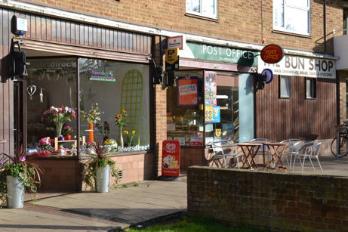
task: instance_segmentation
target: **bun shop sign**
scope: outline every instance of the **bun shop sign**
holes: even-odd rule
[[[282,59],[277,63],[273,64],[264,62],[260,56],[258,62],[258,72],[262,72],[265,69],[270,69],[274,75],[295,76],[300,76],[318,78],[336,79],[336,67],[335,60],[331,59],[326,59],[307,57],[284,55],[283,59]]]

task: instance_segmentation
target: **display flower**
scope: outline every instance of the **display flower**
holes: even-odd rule
[[[81,111],[82,118],[88,122],[88,123],[92,123],[95,124],[101,121],[101,116],[102,112],[100,110],[98,103],[94,103],[88,111]]]
[[[74,109],[71,108],[66,106],[59,107],[51,106],[49,110],[45,111],[43,114],[46,119],[51,123],[55,124],[56,130],[56,136],[59,137],[62,133],[63,124],[71,121],[76,118],[76,114]]]
[[[120,112],[115,115],[115,124],[119,127],[120,135],[120,144],[122,148],[124,147],[123,134],[123,129],[127,124],[127,112],[123,107]]]
[[[73,133],[73,129],[70,125],[66,125],[63,127],[62,134],[62,135],[67,136],[68,135],[72,135]]]

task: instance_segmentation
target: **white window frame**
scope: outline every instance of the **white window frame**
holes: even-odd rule
[[[314,78],[305,78],[305,98],[308,99],[316,99],[317,95],[317,80]]]
[[[291,81],[290,76],[279,76],[279,98],[284,99],[289,99],[291,96]],[[283,90],[282,85],[282,84],[284,80],[284,84],[288,86],[286,86],[284,87],[288,89],[288,91],[286,95],[285,92],[281,91]]]
[[[207,18],[216,19],[218,18],[218,0],[199,0],[200,3],[200,7],[199,12],[193,11],[190,10],[188,6],[189,6],[189,2],[192,0],[186,0],[186,13],[194,15],[196,15]],[[203,13],[203,2],[205,1],[213,1],[215,6],[215,11],[213,15],[211,15]]]
[[[308,36],[311,34],[311,0],[306,0],[308,4],[307,3],[307,7],[301,7],[295,6],[291,4],[291,0],[273,0],[273,29],[277,31],[287,32],[288,33],[296,34]],[[286,23],[285,19],[288,18],[285,16],[287,12],[286,8],[290,8],[304,10],[308,12],[308,21],[307,19],[308,27],[308,31],[305,33],[298,31],[294,30],[290,30],[285,27]],[[279,1],[282,1],[283,3],[283,18],[284,24],[285,25],[281,26],[276,25],[276,19],[277,15],[276,14],[275,7],[278,5],[275,3]],[[296,16],[297,15],[293,16],[296,17]]]

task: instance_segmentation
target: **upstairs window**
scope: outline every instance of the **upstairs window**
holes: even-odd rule
[[[187,13],[215,19],[217,18],[217,0],[186,0],[186,11]]]
[[[310,0],[273,0],[273,29],[286,32],[299,34],[304,35],[310,35]]]

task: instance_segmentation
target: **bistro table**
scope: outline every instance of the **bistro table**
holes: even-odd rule
[[[266,146],[267,146],[271,155],[271,160],[269,163],[269,167],[271,167],[271,164],[274,164],[274,167],[277,167],[278,164],[280,165],[278,167],[283,168],[284,166],[281,158],[286,144],[282,143],[274,142],[276,143],[268,142],[263,144]]]
[[[255,158],[260,148],[263,144],[261,143],[238,143],[237,145],[240,147],[243,153],[244,157],[242,167],[247,168],[253,169],[256,165],[254,158]],[[250,162],[249,160],[250,158]],[[248,165],[250,166],[247,166]]]

